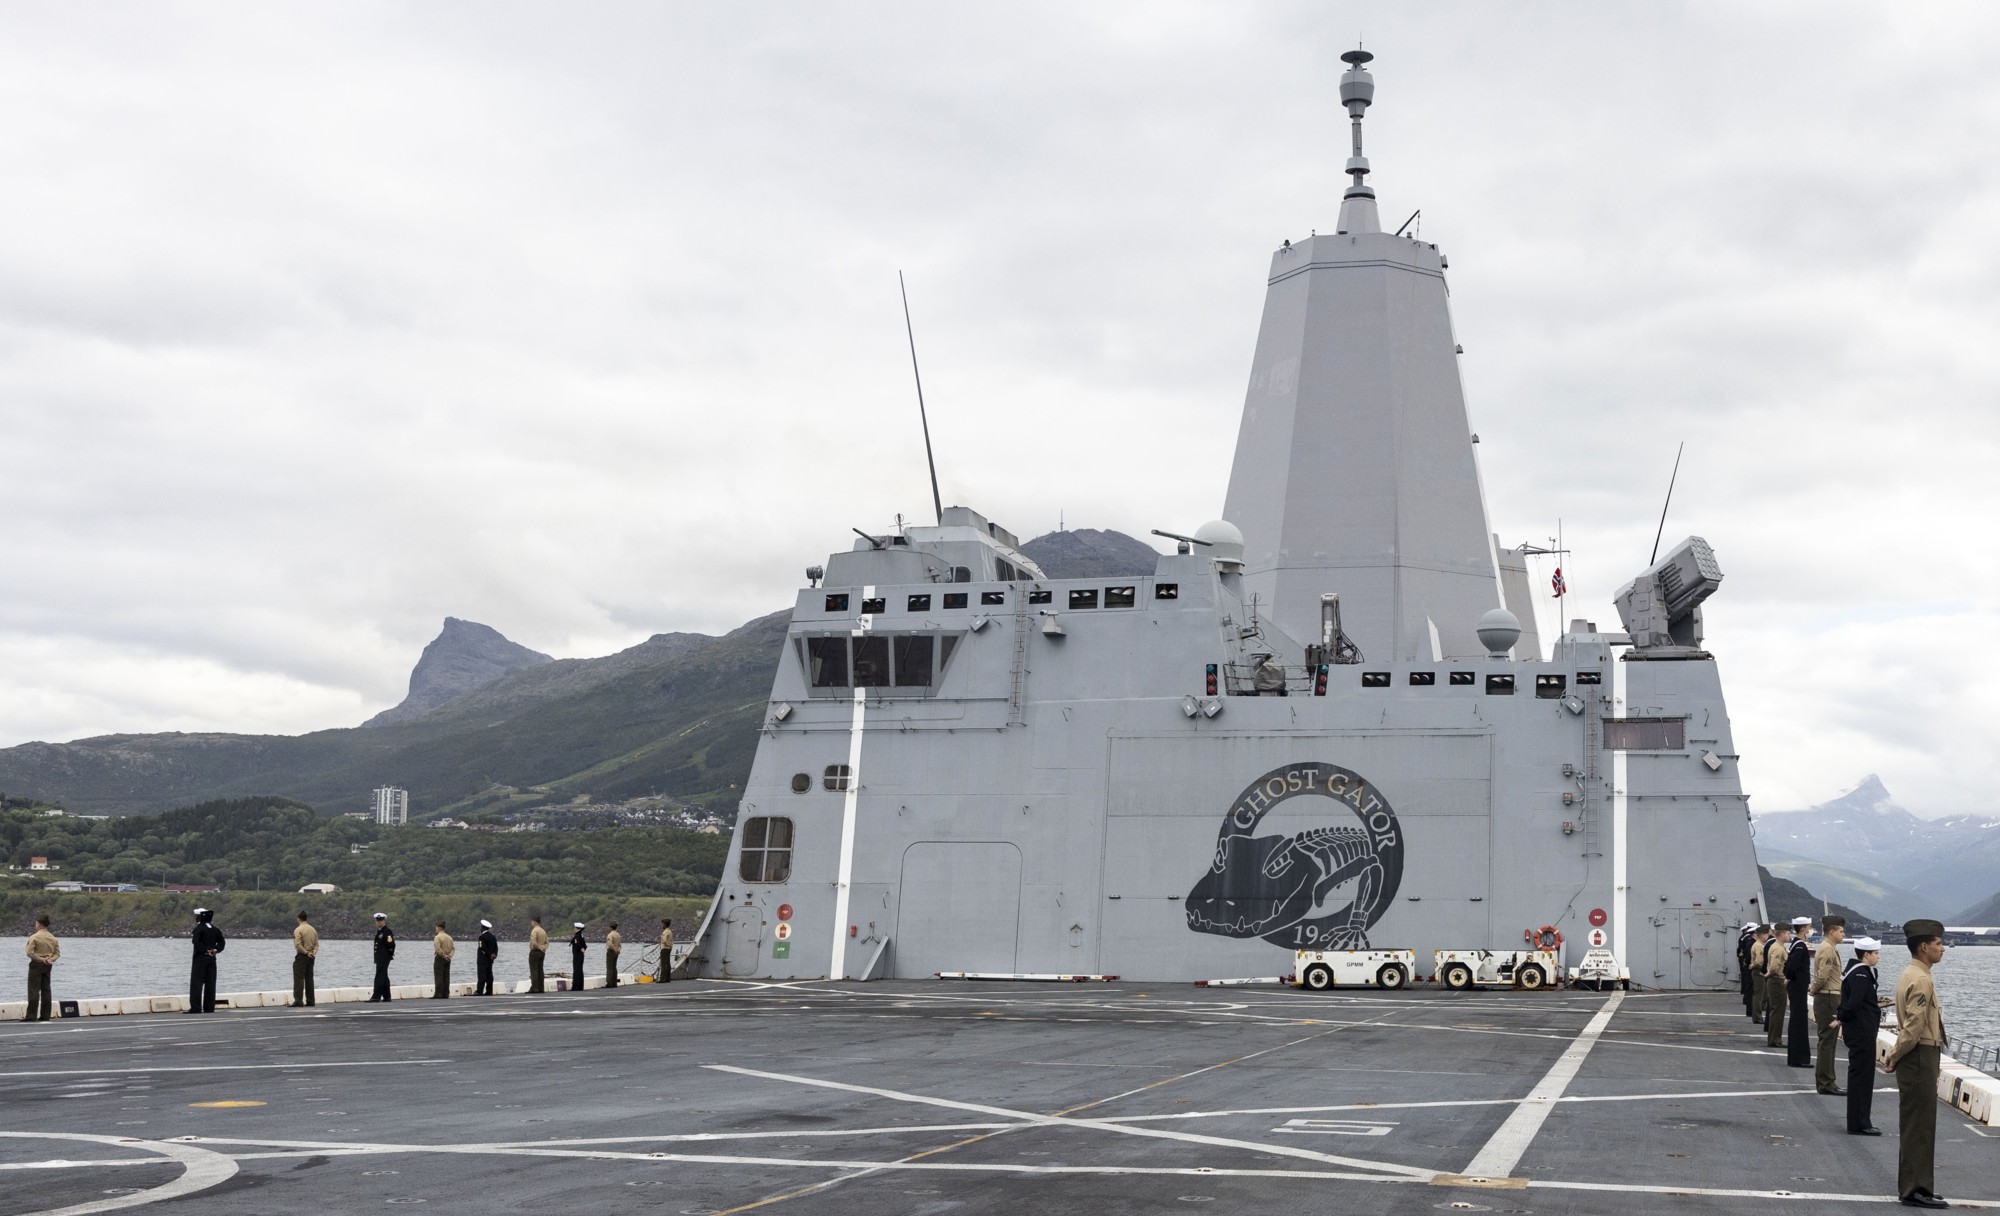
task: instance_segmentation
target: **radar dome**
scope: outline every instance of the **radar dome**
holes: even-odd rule
[[[1214,520],[1201,525],[1194,534],[1195,539],[1208,545],[1205,551],[1224,572],[1240,572],[1243,562],[1245,540],[1239,528],[1225,520]]]
[[[1522,632],[1522,626],[1515,614],[1503,608],[1495,608],[1482,615],[1476,626],[1476,634],[1482,645],[1486,646],[1492,657],[1503,658],[1517,642]]]

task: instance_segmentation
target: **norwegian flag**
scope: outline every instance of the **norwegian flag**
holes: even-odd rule
[[[1566,585],[1561,568],[1557,567],[1552,578],[1552,584],[1554,596],[1560,598],[1566,595]]]

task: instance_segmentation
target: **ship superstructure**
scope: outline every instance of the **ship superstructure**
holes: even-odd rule
[[[751,977],[925,977],[942,972],[1100,974],[1162,980],[1281,974],[1297,949],[1518,947],[1527,928],[1557,926],[1570,964],[1595,945],[1612,950],[1642,986],[1720,987],[1731,973],[1736,924],[1759,917],[1758,871],[1716,661],[1701,646],[1699,607],[1723,577],[1705,541],[1689,537],[1619,593],[1620,632],[1572,620],[1545,652],[1534,630],[1524,555],[1500,546],[1489,527],[1459,375],[1441,251],[1409,235],[1381,231],[1359,131],[1374,85],[1358,50],[1340,82],[1355,141],[1337,230],[1276,251],[1222,520],[1200,526],[1143,577],[1048,580],[1006,530],[966,507],[942,509],[938,525],[867,534],[811,571],[794,611],[719,892],[688,965],[699,974]]]

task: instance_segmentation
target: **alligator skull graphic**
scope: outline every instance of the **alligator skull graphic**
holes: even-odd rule
[[[1331,949],[1366,949],[1366,929],[1385,875],[1367,833],[1358,827],[1313,828],[1293,836],[1224,834],[1218,842],[1214,862],[1187,898],[1186,913],[1191,930],[1240,938],[1262,937],[1284,947]],[[1358,880],[1354,899],[1313,942],[1301,941],[1297,931],[1334,888],[1350,879]]]

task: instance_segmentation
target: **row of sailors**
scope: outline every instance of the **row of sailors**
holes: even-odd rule
[[[1880,1069],[1896,1076],[1899,1101],[1898,1197],[1905,1205],[1938,1208],[1949,1206],[1934,1193],[1933,1163],[1936,1132],[1937,1084],[1946,1037],[1932,970],[1946,952],[1941,921],[1913,920],[1903,926],[1912,961],[1899,978],[1892,1001],[1878,995],[1879,940],[1863,936],[1853,942],[1854,957],[1843,965],[1838,946],[1847,938],[1845,918],[1826,915],[1817,947],[1809,945],[1814,923],[1809,916],[1778,924],[1747,923],[1741,929],[1737,950],[1745,1015],[1765,1025],[1767,1046],[1785,1048],[1789,1067],[1814,1068],[1817,1092],[1847,1099],[1847,1132],[1856,1135],[1882,1135],[1871,1119],[1877,1040],[1883,1006],[1895,1005],[1897,1040]],[[1837,1044],[1844,1039],[1848,1049],[1847,1089],[1837,1085],[1834,1058]],[[1817,1062],[1807,1021],[1809,1015],[1817,1037]]]
[[[188,1014],[215,1012],[218,958],[226,948],[226,936],[214,922],[213,910],[198,907],[190,936],[193,951]],[[50,1021],[53,1008],[51,973],[61,954],[47,914],[40,914],[25,947],[29,963],[27,1021]],[[292,1007],[316,1005],[315,964],[321,941],[307,911],[301,910],[292,937],[295,948]],[[388,969],[398,943],[385,914],[377,912],[373,943],[374,979],[370,1002],[390,1000]],[[481,919],[476,954],[476,995],[492,995],[499,944],[492,921]],[[434,938],[434,1000],[447,998],[456,945],[444,922],[436,922]],[[551,942],[539,918],[531,918],[527,953],[531,993],[545,992],[544,962]],[[603,940],[607,987],[618,987],[623,941],[616,922],[612,922]],[[582,987],[588,942],[585,922],[574,922],[570,945],[575,986]],[[663,983],[670,979],[673,935],[671,918],[662,918],[659,938],[660,956],[654,979]]]

